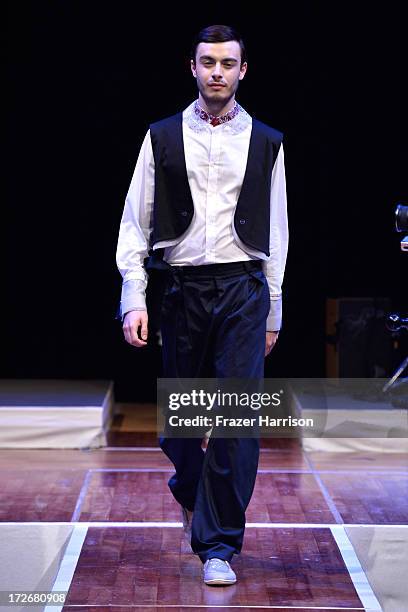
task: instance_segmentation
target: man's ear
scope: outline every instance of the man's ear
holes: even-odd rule
[[[194,60],[191,59],[190,66],[191,66],[191,70],[194,78],[195,76],[196,78],[196,69]]]
[[[245,62],[241,65],[240,70],[239,80],[242,80],[244,77],[246,73],[247,69],[247,62]]]

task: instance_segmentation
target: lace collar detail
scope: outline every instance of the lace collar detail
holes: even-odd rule
[[[217,129],[210,124],[212,116],[205,112],[199,105],[197,99],[183,111],[183,118],[191,129],[196,132],[200,132]],[[252,120],[249,114],[236,102],[235,103],[234,107],[220,119],[220,124],[227,126],[232,133],[239,133],[246,129],[251,124]],[[201,110],[205,115],[205,116],[201,114]]]
[[[196,115],[206,122],[211,124],[213,127],[231,120],[240,112],[239,107],[235,100],[233,108],[223,115],[215,116],[209,113],[202,108],[196,99],[194,103],[194,111]]]

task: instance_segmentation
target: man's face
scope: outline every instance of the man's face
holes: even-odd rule
[[[229,41],[220,43],[199,43],[196,53],[196,58],[195,62],[191,61],[191,68],[193,75],[197,80],[197,86],[202,97],[206,103],[227,104],[236,92],[240,80],[244,78],[248,66],[245,62],[241,67],[241,55],[239,43],[236,41]]]

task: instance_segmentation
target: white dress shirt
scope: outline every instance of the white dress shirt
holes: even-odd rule
[[[252,125],[252,119],[241,106],[237,115],[229,121],[214,127],[196,115],[193,102],[183,112],[182,126],[187,174],[194,206],[194,216],[185,233],[176,239],[160,242],[154,245],[154,249],[165,247],[164,258],[171,265],[199,265],[259,259],[268,282],[271,304],[267,322],[267,331],[280,330],[282,314],[282,285],[288,246],[288,232],[284,152],[281,144],[271,177],[270,214],[270,257],[246,246],[237,235],[233,224],[235,210],[243,181],[247,161]],[[123,278],[121,302],[122,317],[130,310],[146,309],[145,293],[147,282],[147,274],[142,263],[149,251],[149,240],[152,229],[155,169],[150,132],[148,130],[142,145],[126,199],[120,226],[116,259],[118,268]]]

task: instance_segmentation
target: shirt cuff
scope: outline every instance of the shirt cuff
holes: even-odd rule
[[[120,316],[122,320],[126,313],[132,310],[146,310],[146,281],[137,279],[139,280],[131,280],[125,281],[122,285],[120,308]]]
[[[274,300],[271,300],[270,305],[270,310],[267,318],[266,327],[266,331],[278,331],[281,329],[282,317],[282,297]]]

